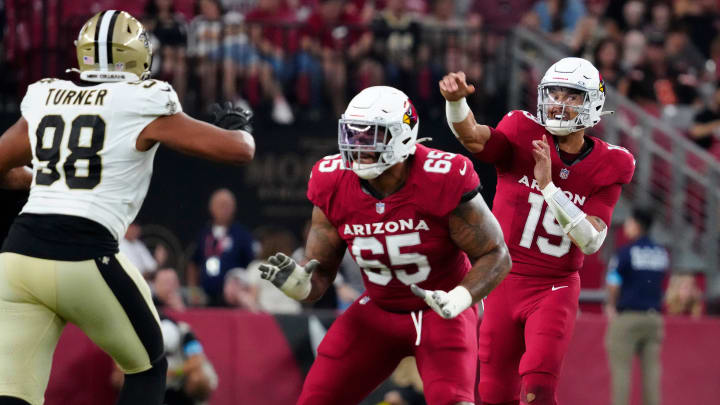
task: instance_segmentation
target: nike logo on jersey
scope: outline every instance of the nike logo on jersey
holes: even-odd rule
[[[464,176],[466,171],[467,163],[468,162],[464,162],[464,164],[463,168],[459,170],[460,174]]]
[[[169,92],[172,90],[170,89],[172,88],[169,87],[161,89],[161,91]]]
[[[554,284],[552,287],[552,291],[555,291],[563,288],[567,288],[569,286],[563,286],[555,287]]]

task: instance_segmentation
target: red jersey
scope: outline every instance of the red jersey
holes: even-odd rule
[[[532,155],[532,141],[541,139],[546,134],[551,151],[552,180],[586,215],[599,217],[609,226],[613,209],[619,198],[622,185],[630,182],[635,168],[635,160],[627,149],[609,144],[595,137],[586,135],[586,141],[592,142],[593,146],[589,153],[568,166],[561,160],[553,137],[528,111],[510,111],[501,121],[495,129],[491,129],[492,134],[483,151],[475,155],[478,159],[495,165],[498,178],[493,211],[501,226],[513,262],[512,273],[545,276],[563,276],[581,269],[585,255],[564,233],[549,210],[534,177],[535,160]]]
[[[417,145],[417,151],[406,162],[410,165],[405,185],[398,191],[382,199],[377,199],[364,191],[359,177],[351,170],[344,169],[340,154],[328,156],[317,162],[312,171],[307,194],[310,201],[322,210],[342,238],[361,269],[365,286],[371,299],[382,308],[391,311],[412,311],[426,308],[426,303],[411,292],[410,285],[414,283],[427,290],[450,290],[459,284],[471,266],[466,254],[456,246],[449,235],[448,218],[452,211],[479,187],[479,179],[470,160],[463,156]]]

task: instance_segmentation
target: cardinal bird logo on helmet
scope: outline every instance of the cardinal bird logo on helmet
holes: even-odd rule
[[[403,117],[403,123],[409,125],[411,129],[415,126],[418,120],[417,112],[416,111],[413,104],[408,100],[406,101],[407,107],[406,111]]]
[[[605,94],[605,86],[604,81],[601,74],[599,76],[599,91]]]

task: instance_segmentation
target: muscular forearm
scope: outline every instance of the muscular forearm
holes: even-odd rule
[[[488,253],[474,260],[473,266],[463,280],[460,285],[466,288],[471,294],[474,303],[487,296],[505,277],[509,272],[511,268],[511,260],[508,251],[504,245],[499,245]]]
[[[480,153],[484,148],[485,144],[491,136],[491,132],[489,126],[478,124],[475,119],[474,114],[468,109],[464,98],[459,101],[447,102],[446,109],[448,124],[451,125],[451,129],[463,146],[471,153]]]
[[[324,294],[333,282],[337,271],[331,271],[325,268],[321,262],[319,269],[311,276],[311,289],[309,295],[301,302],[312,303],[318,301]]]
[[[30,188],[32,181],[32,171],[25,167],[18,167],[8,171],[4,175],[0,175],[0,188],[14,190],[26,190]]]

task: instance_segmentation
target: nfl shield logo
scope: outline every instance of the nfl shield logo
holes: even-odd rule
[[[379,203],[376,203],[376,212],[379,214],[383,214],[385,211],[385,203],[381,202],[377,202]]]
[[[563,179],[567,179],[570,173],[570,171],[566,168],[562,168],[559,174],[560,178]]]

